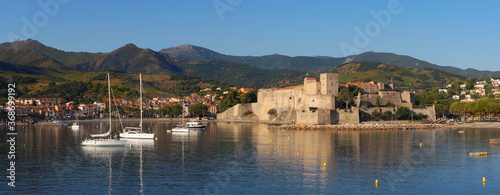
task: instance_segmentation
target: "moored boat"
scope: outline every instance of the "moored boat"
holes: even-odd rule
[[[186,123],[188,129],[193,130],[205,130],[205,128],[206,126],[202,124],[199,120],[194,119],[192,120],[191,121]]]

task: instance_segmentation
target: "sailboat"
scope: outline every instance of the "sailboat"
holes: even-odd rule
[[[74,130],[79,130],[78,117],[78,115],[76,115],[76,122],[72,124],[71,129]]]
[[[110,77],[108,72],[108,80],[109,108],[109,130],[107,133],[101,134],[91,134],[91,137],[95,138],[96,137],[105,137],[109,136],[109,139],[86,139],[82,141],[82,146],[125,146],[127,142],[128,141],[124,140],[112,139],[111,132],[112,128],[111,117],[111,96]]]
[[[154,139],[155,133],[147,133],[143,132],[143,123],[142,118],[143,108],[142,103],[143,105],[142,92],[142,76],[140,73],[140,115],[141,113],[140,123],[139,127],[126,127],[123,129],[123,133],[120,133],[120,137],[122,138],[133,139]]]
[[[189,129],[185,127],[184,126],[184,101],[182,104],[182,118],[181,125],[179,125],[175,127],[170,131],[174,132],[189,132]]]

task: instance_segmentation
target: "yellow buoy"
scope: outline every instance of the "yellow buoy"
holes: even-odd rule
[[[270,144],[272,141],[273,140],[270,140]]]
[[[483,177],[483,182],[486,182],[485,177]]]
[[[278,145],[278,148],[280,148],[280,145]]]
[[[300,151],[298,154],[297,152],[297,156],[300,156]]]
[[[375,182],[376,187],[378,187],[378,179],[376,179]]]
[[[422,147],[422,143],[420,143],[420,147]]]
[[[327,165],[326,161],[324,164],[325,168]]]

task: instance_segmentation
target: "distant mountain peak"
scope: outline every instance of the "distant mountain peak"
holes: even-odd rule
[[[129,43],[122,47],[123,48],[137,49],[141,49],[140,48],[136,46],[136,45],[132,43]]]

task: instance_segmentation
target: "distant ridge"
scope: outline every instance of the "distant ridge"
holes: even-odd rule
[[[222,54],[202,47],[190,45],[180,45],[182,46],[163,49],[158,52],[165,53],[185,62],[204,61],[210,61],[219,60],[247,64],[260,68],[271,70],[285,69],[294,70],[298,70],[306,72],[323,72],[339,65],[355,61],[372,61],[395,64],[401,66],[414,69],[426,68],[426,67],[439,69],[450,73],[468,77],[500,77],[500,71],[482,71],[470,68],[466,70],[450,66],[441,66],[434,64],[408,56],[390,53],[374,52],[367,52],[357,55],[339,58],[324,56],[315,56],[309,57],[305,56],[293,57],[276,54],[272,55],[258,56],[234,56]]]

